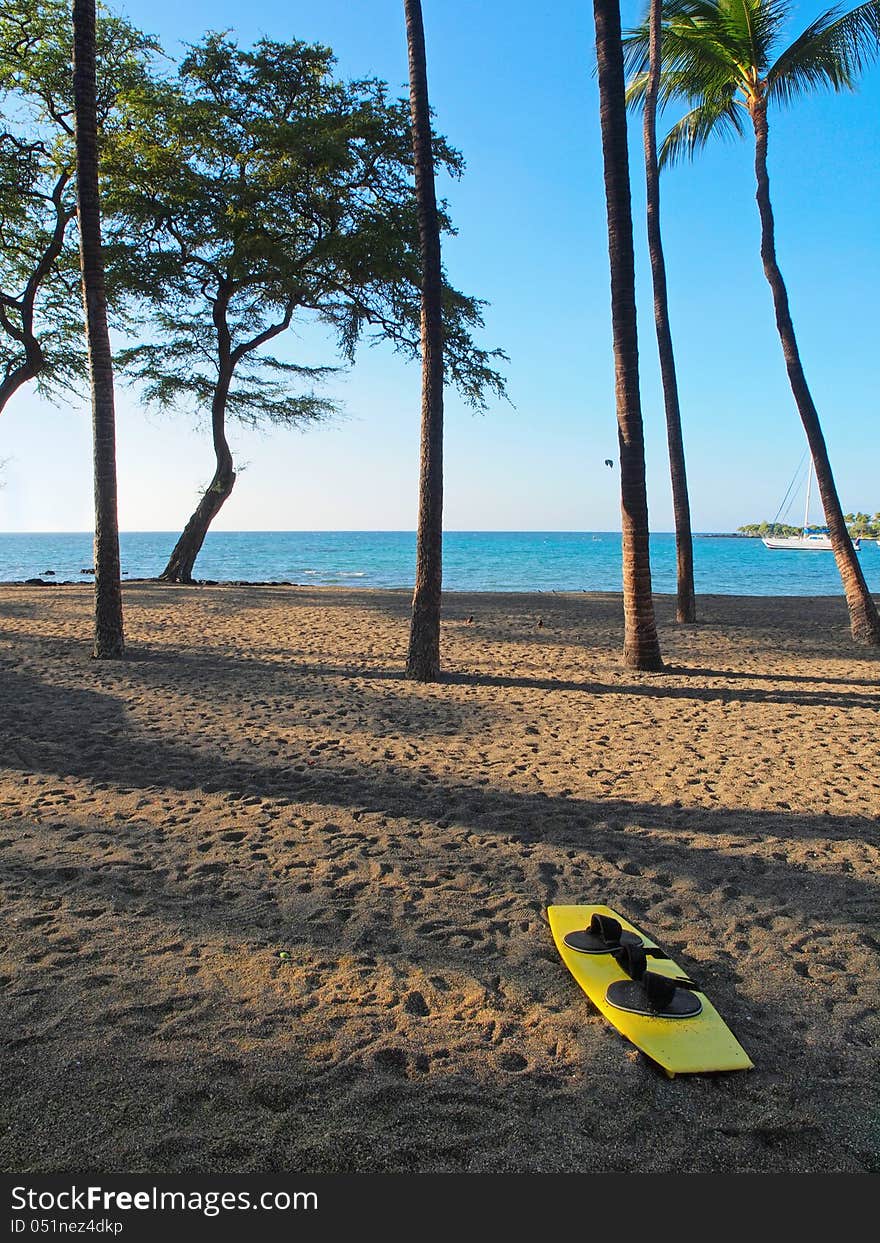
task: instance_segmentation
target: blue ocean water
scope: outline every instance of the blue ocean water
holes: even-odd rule
[[[289,581],[305,585],[348,585],[354,587],[411,587],[414,579],[415,537],[412,532],[210,532],[195,566],[195,578],[223,581]],[[621,587],[621,534],[606,532],[450,532],[444,536],[444,586],[449,591],[619,591]],[[694,538],[695,573],[697,593],[759,595],[840,595],[841,584],[831,552],[771,552],[757,539],[703,535]],[[37,534],[0,534],[0,582],[21,580],[55,572],[46,581],[90,581],[92,538],[89,533]],[[173,533],[130,532],[121,534],[121,557],[125,578],[154,578],[162,571],[177,536]],[[658,533],[651,536],[652,578],[656,592],[674,593],[676,585],[675,543],[673,534]],[[880,593],[880,547],[873,541],[863,541],[860,559],[871,590]]]

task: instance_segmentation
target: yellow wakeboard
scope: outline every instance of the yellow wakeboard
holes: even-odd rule
[[[692,1017],[675,1018],[634,1013],[609,1004],[606,998],[609,985],[629,979],[612,953],[584,953],[565,945],[565,936],[588,927],[594,914],[609,916],[618,921],[624,931],[639,938],[647,950],[660,948],[644,932],[606,905],[554,905],[547,908],[550,927],[561,958],[587,996],[620,1033],[665,1070],[668,1075],[752,1069],[754,1064],[706,996],[700,990],[692,990],[702,1003],[700,1012]],[[676,979],[687,979],[685,972],[668,957],[649,957],[650,971]]]

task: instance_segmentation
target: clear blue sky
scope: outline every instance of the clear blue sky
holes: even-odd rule
[[[506,348],[512,409],[503,404],[475,417],[448,391],[445,525],[450,529],[619,529],[618,478],[602,462],[617,455],[610,341],[607,255],[590,0],[563,0],[552,6],[516,0],[424,0],[430,85],[438,125],[463,152],[469,165],[462,181],[443,186],[460,233],[444,251],[451,277],[462,288],[487,300],[485,343]],[[695,530],[721,530],[774,514],[805,445],[789,391],[759,258],[750,144],[712,147],[698,163],[663,174],[664,228]],[[808,375],[826,431],[844,509],[880,509],[877,465],[880,363],[877,346],[880,263],[880,69],[873,67],[856,95],[822,96],[772,117],[770,160],[780,256]],[[218,529],[410,529],[414,528],[419,406],[419,369],[378,348],[363,351],[355,369],[335,385],[348,411],[345,421],[303,433],[232,431],[233,449],[245,469],[215,525]],[[226,0],[126,0],[117,7],[174,51],[206,29],[234,29],[245,44],[261,34],[323,41],[334,48],[344,75],[377,74],[404,92],[407,79],[401,0],[256,0],[248,6]],[[0,530],[89,530],[92,520],[89,414],[85,406],[51,409],[30,393],[16,398],[0,421],[0,459],[6,459],[0,496]],[[142,413],[132,392],[119,393],[120,522],[124,530],[180,530],[213,470],[210,442],[190,418]],[[671,503],[643,224],[644,201],[639,125],[634,122],[631,141],[641,332],[642,381],[652,529],[671,530]],[[795,5],[792,37],[825,7],[811,2]],[[624,0],[624,24],[635,23],[643,7]]]

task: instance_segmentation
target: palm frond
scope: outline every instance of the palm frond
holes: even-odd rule
[[[771,99],[787,104],[802,95],[817,89],[837,91],[853,88],[858,74],[880,55],[880,0],[871,0],[843,14],[839,6],[824,12],[778,57],[767,73],[768,93]]]
[[[661,165],[692,157],[715,134],[728,139],[743,135],[746,111],[739,105],[763,96],[783,104],[814,89],[851,89],[859,73],[880,55],[880,0],[870,0],[846,13],[838,6],[822,14],[774,61],[771,53],[791,12],[791,0],[663,0],[662,69],[659,101],[664,106],[679,98],[692,107],[670,131],[661,149]],[[626,102],[635,109],[644,104],[649,54],[647,22],[624,36],[625,64],[630,76]]]
[[[648,28],[646,24],[623,32],[622,42],[625,74],[630,75],[640,75],[648,71],[649,63],[649,51]]]
[[[744,113],[731,92],[724,96],[711,97],[702,101],[682,117],[670,130],[661,146],[659,162],[661,168],[694,156],[715,135],[728,140],[741,137],[744,131]]]
[[[760,74],[765,73],[770,62],[773,45],[778,41],[780,34],[791,13],[791,4],[786,0],[718,0],[716,24],[720,24],[725,34],[725,43],[741,67],[754,70]]]
[[[661,80],[674,78],[675,89],[667,92],[668,99],[676,94],[684,98],[694,99],[721,91],[731,82],[743,78],[742,66],[747,56],[743,43],[743,30],[731,29],[718,5],[729,3],[741,4],[744,0],[671,0],[663,4],[662,52],[663,72]],[[648,26],[644,24],[625,34],[623,40],[625,70],[634,78],[647,71],[649,65]]]
[[[669,40],[678,36],[685,39],[699,30],[704,31],[718,24],[718,5],[715,0],[663,0],[661,18],[665,65],[669,59],[668,54]],[[647,71],[649,64],[649,21],[647,16],[640,26],[625,31],[622,37],[625,71],[635,73]]]
[[[693,100],[702,94],[694,90],[693,76],[685,70],[667,69],[661,76],[658,94],[658,103],[662,109],[671,102],[682,99]],[[633,111],[637,111],[643,106],[648,84],[649,76],[647,71],[638,74],[631,79],[626,90],[626,103]],[[722,92],[727,85],[727,79],[712,83],[712,93]]]

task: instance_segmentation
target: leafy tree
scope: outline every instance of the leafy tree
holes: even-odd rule
[[[77,207],[79,226],[82,282],[93,415],[95,526],[95,657],[102,659],[121,657],[124,653],[124,640],[117,509],[114,391],[113,375],[102,252],[98,160],[96,66],[96,23],[95,0],[73,0],[73,80],[74,120],[77,172]]]
[[[410,104],[415,180],[422,266],[421,296],[422,387],[421,442],[416,575],[406,675],[420,681],[436,681],[440,672],[440,622],[442,583],[443,421],[443,383],[444,375],[441,240],[435,188],[423,18],[420,0],[404,0],[410,84]]]
[[[853,536],[873,538],[877,532],[876,528],[877,524],[875,520],[873,523],[869,514],[860,511],[854,514],[850,514],[846,516],[846,520],[849,531]]]
[[[803,527],[765,521],[758,523],[745,524],[737,529],[739,533],[752,537],[763,537],[767,536],[786,537],[799,536],[803,534]]]
[[[624,659],[631,668],[656,671],[663,668],[654,615],[649,554],[649,534],[643,428],[640,400],[632,218],[628,158],[624,73],[618,0],[593,0],[611,280],[612,324],[621,485],[624,619]]]
[[[125,350],[120,360],[150,400],[171,409],[186,405],[210,410],[215,473],[161,574],[168,581],[191,582],[194,563],[211,522],[234,489],[235,467],[226,432],[228,418],[295,426],[327,418],[335,406],[310,388],[328,369],[302,366],[265,352],[298,318],[326,324],[349,361],[363,335],[386,340],[412,358],[419,349],[421,275],[407,104],[389,98],[386,85],[371,78],[347,83],[333,77],[333,54],[324,46],[264,39],[246,51],[226,35],[210,34],[188,51],[175,82],[157,81],[126,96],[130,126],[112,145],[106,198],[115,216],[124,280],[152,310],[152,337]],[[490,393],[504,394],[504,382],[493,364],[504,355],[474,346],[470,331],[482,326],[482,304],[444,283],[445,342],[450,375],[466,399],[479,408]],[[462,159],[441,138],[434,153],[439,165],[457,175]]]
[[[87,374],[75,229],[76,205],[71,13],[69,0],[6,0],[0,12],[0,243],[0,413],[20,387],[33,380],[42,396],[53,396],[81,386]],[[100,13],[96,26],[97,85],[95,107],[98,134],[118,119],[118,94],[138,80],[156,45],[123,19]]]
[[[809,531],[826,529],[813,526],[804,527],[763,521],[759,523],[749,523],[738,528],[739,533],[750,536],[800,536],[805,528]],[[872,520],[867,514],[859,513],[844,515],[849,535],[854,538],[874,538],[880,536],[880,514]]]
[[[880,616],[869,591],[843,515],[819,417],[806,378],[795,334],[787,290],[778,264],[768,168],[769,112],[771,105],[788,105],[812,91],[853,89],[861,70],[880,52],[880,0],[872,0],[847,12],[835,7],[819,16],[788,47],[778,47],[792,8],[785,0],[664,0],[664,64],[660,100],[684,99],[692,106],[667,134],[661,149],[661,164],[696,154],[712,136],[741,136],[750,122],[755,142],[756,196],[761,226],[761,258],[773,299],[777,325],[791,389],[808,440],[832,546],[845,591],[854,639],[880,646]],[[647,85],[649,28],[643,26],[627,35],[627,62],[636,72],[629,98],[642,97]]]

